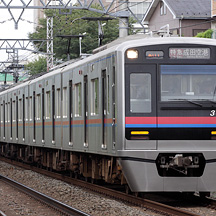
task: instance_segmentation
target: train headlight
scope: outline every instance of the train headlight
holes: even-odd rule
[[[211,131],[211,135],[216,135],[216,131]]]
[[[127,58],[130,59],[137,59],[138,57],[138,51],[133,49],[129,49],[128,51],[127,49]]]

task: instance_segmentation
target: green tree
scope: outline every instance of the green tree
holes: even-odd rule
[[[86,10],[73,10],[71,14],[59,14],[60,11],[52,10],[45,11],[46,16],[52,16],[54,25],[53,31],[54,39],[53,43],[54,45],[54,58],[58,59],[67,60],[68,39],[62,38],[57,36],[64,35],[77,35],[82,34],[86,32],[85,36],[82,40],[82,53],[86,53],[88,54],[92,53],[92,50],[98,47],[98,21],[87,21],[82,18],[87,17],[99,17],[102,15],[97,13]],[[118,19],[115,19],[107,21],[103,28],[104,32],[104,37],[103,44],[109,43],[117,38],[119,33]],[[46,19],[40,19],[40,26],[36,30],[36,32],[29,34],[29,38],[34,39],[42,39],[46,38]],[[72,38],[69,51],[70,53],[70,59],[79,57],[79,38]],[[130,28],[135,21],[130,18]],[[46,47],[44,46],[40,51],[46,52]],[[94,6],[97,8],[100,6]],[[131,34],[132,32],[131,28],[130,30]]]
[[[25,65],[25,70],[29,71],[30,76],[31,75],[34,75],[38,73],[45,72],[47,71],[47,65],[46,58],[44,57],[39,56],[39,58]]]
[[[203,38],[212,38],[213,29],[212,31],[212,29],[209,29],[204,32],[201,32],[196,35],[196,37]]]

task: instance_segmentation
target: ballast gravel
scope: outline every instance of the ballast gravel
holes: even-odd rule
[[[76,186],[71,185],[66,183],[34,172],[29,170],[25,170],[0,161],[0,174],[4,175],[38,191],[47,195],[64,203],[87,213],[93,216],[154,216],[152,215],[158,216],[161,215],[146,209],[134,206],[118,201],[112,199],[81,188]],[[28,206],[21,202],[13,201],[12,198],[7,196],[7,192],[4,190],[0,190],[0,195],[2,199],[10,205],[10,209],[14,207],[19,210],[16,215],[35,215],[35,212],[28,210]],[[40,208],[37,207],[41,205],[39,202],[35,208],[36,213],[41,216],[48,215],[40,212]],[[16,202],[16,205],[11,205],[9,204],[15,202]],[[5,210],[0,209],[1,212]]]

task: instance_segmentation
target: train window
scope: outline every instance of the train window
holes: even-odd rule
[[[91,80],[91,89],[92,97],[91,95],[92,100],[91,109],[91,115],[97,115],[99,110],[99,82],[98,78],[96,79]]]
[[[41,119],[41,96],[39,93],[36,98],[36,107],[37,105],[36,110],[36,119],[39,120]]]
[[[12,121],[10,119],[10,117],[11,109],[10,102],[8,102],[8,122]]]
[[[51,102],[50,91],[49,91],[47,92],[46,93],[46,119],[50,119],[51,115]]]
[[[1,123],[3,123],[3,104],[1,104]]]
[[[28,121],[28,116],[29,112],[28,107],[28,97],[26,97],[25,108],[25,121]]]
[[[109,86],[110,78],[109,80],[109,75],[107,75],[107,114],[111,113],[110,112],[110,97],[109,94],[110,96],[109,92],[110,84]]]
[[[215,93],[216,89],[215,85],[216,81],[216,65],[161,65],[161,101],[165,101],[188,100],[216,100]]]
[[[23,100],[19,99],[18,106],[19,106],[18,111],[18,121],[22,121],[22,113],[23,109],[22,104],[23,106],[22,101]]]
[[[65,86],[63,89],[63,108],[62,106],[63,110],[63,118],[67,118],[67,112],[68,100],[67,93],[67,89]]]
[[[32,107],[33,103],[32,97],[30,97],[29,100],[29,121],[32,121],[33,117],[33,105]]]
[[[81,90],[81,83],[79,83],[75,85],[75,116],[81,116],[82,110],[82,105],[81,101],[82,103]]]
[[[151,107],[151,75],[148,73],[131,73],[130,76],[130,111],[133,113],[150,113],[152,108]]]
[[[7,115],[8,111],[8,107],[6,102],[5,107],[5,122],[7,122],[7,121],[8,113]]]
[[[17,102],[13,101],[12,110],[13,108],[12,117],[14,123],[16,120],[16,103]]]
[[[61,109],[60,111],[61,107],[61,94],[60,89],[57,89],[56,100],[56,105],[57,105],[56,109],[57,107],[56,112],[56,118],[60,118],[61,116]]]

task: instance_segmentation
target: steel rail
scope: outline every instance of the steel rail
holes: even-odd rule
[[[59,202],[59,201],[52,198],[35,190],[24,185],[9,178],[2,175],[0,175],[0,180],[8,184],[30,196],[42,202],[60,212],[67,215],[82,216],[90,216],[90,215],[77,209],[63,203]]]
[[[8,216],[5,214],[1,211],[0,212],[0,216]]]
[[[198,215],[191,212],[185,211],[181,209],[177,208],[157,202],[151,200],[133,196],[128,194],[111,189],[84,181],[66,176],[61,174],[55,173],[50,171],[26,164],[12,160],[5,158],[0,156],[0,161],[5,161],[3,162],[9,163],[15,166],[21,167],[25,169],[29,169],[33,171],[49,177],[57,179],[65,182],[71,184],[81,187],[85,188],[91,191],[109,196],[115,199],[120,200],[139,206],[154,210],[154,211],[161,212],[164,214],[182,216],[198,216]]]

